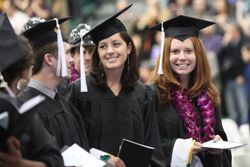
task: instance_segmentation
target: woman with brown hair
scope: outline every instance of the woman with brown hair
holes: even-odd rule
[[[116,18],[131,6],[130,5],[112,16],[85,34],[82,38],[90,34],[92,39],[96,45],[91,61],[91,68],[89,74],[86,79],[87,87],[87,92],[81,92],[81,84],[80,80],[73,82],[69,87],[64,94],[65,98],[74,104],[74,105],[82,114],[90,146],[104,151],[114,155],[118,154],[119,148],[124,138],[138,143],[150,146],[155,148],[149,166],[160,167],[166,166],[161,148],[159,136],[152,99],[149,87],[138,81],[139,77],[139,70],[137,64],[137,60],[135,47],[133,41],[127,32],[125,27],[121,21]],[[115,165],[120,167],[125,166],[121,163]],[[125,161],[125,165],[129,166]],[[138,164],[134,166],[140,166]]]
[[[158,30],[165,29],[166,34],[162,39],[166,37],[162,54],[158,58],[155,70],[152,73],[150,80],[153,91],[153,98],[155,102],[157,117],[163,151],[167,162],[167,166],[185,166],[188,164],[209,167],[231,166],[231,154],[229,150],[211,149],[205,149],[201,147],[204,142],[211,140],[217,141],[220,140],[228,140],[222,126],[219,108],[220,102],[219,93],[211,81],[211,70],[203,47],[198,37],[199,30],[211,25],[215,23],[184,16],[179,16],[152,27],[151,30]]]

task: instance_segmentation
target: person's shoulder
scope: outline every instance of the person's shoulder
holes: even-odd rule
[[[40,92],[40,91],[30,87],[27,88],[29,89],[25,90],[27,91],[21,92],[16,96],[18,97],[16,97],[19,102],[24,102],[29,99],[36,96],[37,95],[42,94],[42,92]]]

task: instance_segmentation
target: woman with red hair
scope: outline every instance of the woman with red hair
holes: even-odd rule
[[[219,108],[220,102],[219,93],[211,81],[211,70],[203,47],[198,37],[199,30],[211,25],[215,23],[184,16],[179,16],[169,20],[150,28],[152,30],[162,30],[162,47],[161,54],[158,58],[155,70],[151,74],[150,85],[153,90],[153,99],[155,99],[157,118],[163,151],[167,162],[167,166],[184,166],[189,165],[203,167],[210,167],[231,166],[231,152],[227,150],[213,149],[206,149],[201,147],[203,143],[213,139],[215,143],[219,140],[228,140],[222,126]]]

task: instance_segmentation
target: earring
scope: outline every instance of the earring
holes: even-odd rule
[[[129,60],[129,54],[128,56],[128,60],[127,58],[128,62],[128,74],[129,72],[130,67]]]
[[[17,83],[17,88],[19,91],[23,91],[27,90],[28,86],[28,83],[26,79],[20,79]]]

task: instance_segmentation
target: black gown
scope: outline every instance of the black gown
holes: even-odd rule
[[[60,149],[54,136],[51,135],[43,125],[37,114],[36,115],[35,113],[33,118],[26,128],[20,139],[21,144],[21,148],[22,158],[36,161],[40,161],[46,164],[47,167],[53,167],[64,166],[63,160],[60,153]]]
[[[185,134],[186,136],[187,131],[184,127],[184,121],[180,119],[178,119],[179,113],[179,111],[175,109],[174,105],[172,101],[168,102],[164,108],[160,108],[158,101],[158,97],[157,90],[156,86],[154,84],[150,84],[154,101],[156,107],[156,111],[157,119],[161,141],[162,146],[164,154],[167,164],[167,166],[170,166],[171,162],[172,154],[174,145],[177,138],[180,138],[185,139]],[[202,155],[198,154],[197,154],[199,157],[204,167],[231,167],[231,151],[229,150],[223,150],[223,152],[219,154],[209,154],[204,157]],[[215,107],[215,114],[216,124],[214,129],[216,134],[220,135],[223,140],[227,142],[227,137],[222,126],[220,112],[218,107]],[[199,108],[195,102],[194,106],[197,116],[201,116],[198,122],[197,123],[197,124],[199,128],[202,124],[202,117]],[[196,100],[191,100],[194,101]]]
[[[19,117],[19,113],[14,111],[8,111],[11,112],[9,116],[11,116],[10,119],[18,120],[21,121],[25,120],[27,122],[19,122],[15,125],[10,127],[11,128],[15,128],[14,131],[10,129],[7,129],[12,132],[12,133],[8,135],[13,135],[18,138],[21,144],[21,148],[20,148],[22,156],[23,160],[24,159],[43,162],[48,167],[53,167],[64,166],[63,160],[60,151],[59,147],[55,138],[49,133],[45,127],[44,127],[35,111],[31,111],[33,114],[26,115],[25,117],[26,118],[21,120],[17,119]],[[2,98],[4,96],[7,101],[11,101],[17,105],[15,106],[20,106],[20,103],[13,98],[0,92]],[[30,110],[36,110],[36,108],[34,108]],[[18,127],[15,126],[17,125]]]
[[[76,108],[81,112],[84,121],[90,147],[96,148],[117,156],[119,148],[123,138],[147,145],[155,148],[150,164],[153,167],[165,167],[165,162],[160,144],[159,136],[153,103],[151,97],[149,88],[139,82],[132,93],[122,88],[118,96],[115,96],[110,89],[104,90],[97,87],[91,82],[88,75],[86,79],[87,82],[88,92],[80,92],[80,79],[77,80],[67,88],[63,96],[68,100],[73,103]]]
[[[56,94],[56,100],[49,97],[38,90],[30,87],[29,86],[28,90],[18,95],[18,99],[22,102],[25,102],[26,100],[36,96],[40,94],[46,97],[42,104],[41,103],[38,109],[37,108],[37,112],[45,127],[56,137],[59,147],[62,148],[66,145],[70,146],[75,143],[87,151],[89,151],[89,148],[86,134],[83,122],[79,112],[74,108],[74,106],[63,98]]]

